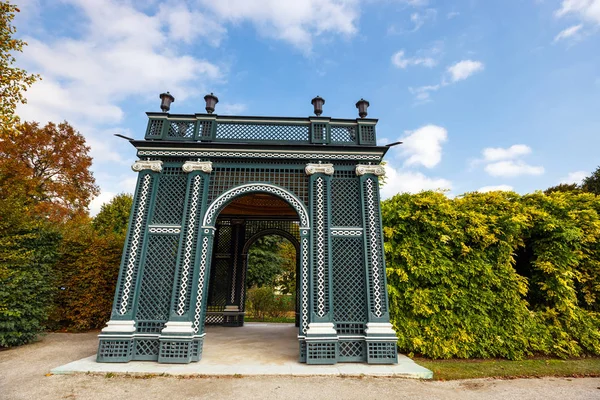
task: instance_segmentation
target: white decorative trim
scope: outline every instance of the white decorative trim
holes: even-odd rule
[[[362,176],[366,174],[372,174],[377,176],[381,176],[385,175],[385,168],[381,165],[362,165],[360,164],[356,166],[356,175],[361,176]]]
[[[333,175],[334,173],[334,169],[333,164],[316,164],[310,163],[306,165],[305,169],[305,173],[308,175],[312,175],[316,173],[323,173],[327,175]]]
[[[181,227],[179,226],[153,226],[151,224],[148,228],[148,232],[154,234],[177,234],[181,233]]]
[[[135,332],[136,328],[135,327],[135,322],[132,320],[109,320],[106,326],[101,330],[102,334],[107,333],[130,333]]]
[[[315,231],[316,239],[317,287],[317,315],[322,318],[325,314],[325,232],[324,221],[325,217],[324,212],[325,201],[324,200],[324,179],[319,176],[316,180],[317,191],[316,189],[316,220],[317,226]]]
[[[197,211],[200,193],[200,189],[202,178],[200,175],[195,175],[192,186],[192,196],[188,221],[183,258],[181,282],[177,312],[180,316],[184,314],[187,294],[187,285],[193,253],[193,248],[195,243],[195,239],[194,235],[196,224]]]
[[[309,251],[309,241],[308,237],[303,237],[301,240],[301,263],[302,275],[301,279],[302,301],[301,307],[302,311],[302,316],[301,329],[302,333],[306,334],[308,327],[308,317],[309,313],[308,298],[308,286],[309,264],[308,259]]]
[[[270,184],[263,183],[259,184],[245,184],[231,189],[221,195],[211,203],[207,210],[203,221],[203,225],[212,225],[213,220],[220,208],[230,200],[241,194],[256,192],[265,192],[277,195],[287,201],[297,212],[299,216],[301,225],[304,226],[309,227],[309,222],[308,213],[300,200],[291,193],[284,189]]]
[[[205,285],[206,273],[206,269],[208,258],[208,249],[209,239],[206,235],[202,239],[202,247],[200,257],[199,275],[198,282],[196,304],[193,327],[194,329],[194,333],[198,333],[200,327],[201,321],[200,322],[201,317],[203,294],[203,290]]]
[[[133,171],[138,172],[143,171],[141,170],[149,169],[155,172],[161,172],[162,168],[163,162],[159,160],[152,160],[154,161],[147,160],[143,161],[141,160],[137,160],[131,167]]]
[[[374,335],[391,336],[396,337],[396,332],[395,332],[391,323],[379,322],[370,322],[366,324],[365,335],[370,336]]]
[[[372,297],[374,312],[375,317],[382,317],[382,307],[383,307],[381,294],[379,250],[379,241],[377,229],[377,215],[375,211],[374,192],[374,180],[370,178],[366,180],[367,194],[367,212],[369,231],[369,237],[371,249],[371,258],[372,272],[373,290]]]
[[[187,161],[183,164],[182,169],[183,171],[189,173],[195,171],[200,171],[209,174],[211,173],[213,169],[212,166],[212,162],[208,161]]]
[[[142,188],[138,204],[136,220],[134,222],[134,227],[132,232],[130,249],[125,278],[124,286],[121,299],[121,306],[118,312],[122,315],[126,313],[128,304],[129,297],[137,255],[139,248],[146,205],[150,183],[152,178],[150,174],[146,174],[143,179],[142,184]]]
[[[184,321],[168,321],[165,325],[161,332],[161,335],[177,333],[178,334],[182,334],[186,333],[193,334],[194,330],[191,322],[187,321],[183,322]]]
[[[300,152],[296,153],[265,152],[253,151],[236,152],[230,151],[197,151],[175,150],[138,150],[138,156],[156,156],[197,157],[216,157],[239,158],[266,158],[271,159],[275,158],[292,159],[299,159],[304,160],[309,159],[320,160],[352,160],[375,161],[381,160],[382,156],[377,154],[366,154],[354,153],[350,154],[344,153],[304,153]]]
[[[333,335],[337,336],[337,331],[336,331],[333,323],[329,322],[325,322],[319,323],[315,322],[311,322],[308,327],[307,336],[320,335]],[[307,340],[311,339],[310,337],[306,337]],[[327,339],[331,339],[328,336]]]
[[[362,236],[363,232],[363,228],[331,228],[330,231],[332,236],[342,236],[347,237],[358,236]]]

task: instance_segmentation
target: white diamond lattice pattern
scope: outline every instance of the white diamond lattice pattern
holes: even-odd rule
[[[288,125],[268,124],[252,125],[245,123],[240,124],[230,123],[219,123],[217,126],[216,139],[226,139],[246,141],[309,141],[309,125]]]

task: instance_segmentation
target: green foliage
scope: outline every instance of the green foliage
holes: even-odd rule
[[[285,259],[279,255],[279,251],[280,245],[285,239],[278,235],[267,235],[258,239],[249,249],[248,256],[247,287],[251,287],[256,286],[260,287],[265,286],[274,286],[277,276],[281,274],[285,271],[284,267]]]
[[[57,252],[57,246],[61,236],[46,222],[29,218],[18,197],[0,198],[0,347],[18,346],[34,340],[44,329],[55,288],[51,273]]]
[[[440,193],[424,192],[416,195],[402,194],[383,202],[382,206],[391,319],[398,332],[400,349],[433,358],[481,358],[498,357],[517,359],[533,354],[549,354],[565,357],[586,354],[600,354],[600,317],[598,313],[600,245],[600,199],[594,195],[559,192],[546,195],[539,193],[521,197],[514,193],[500,192],[466,194],[461,198],[449,199]]]
[[[567,183],[561,183],[561,184],[554,186],[553,186],[549,188],[544,191],[545,194],[550,194],[556,192],[580,192],[582,191],[580,187],[577,183],[565,184]]]
[[[108,203],[103,204],[98,214],[94,219],[92,224],[94,228],[98,233],[102,234],[115,233],[113,234],[126,235],[130,213],[132,207],[133,199],[131,194],[122,193],[116,196]]]
[[[294,311],[295,307],[294,297],[290,295],[283,295],[275,294],[275,289],[272,287],[265,286],[250,288],[247,293],[246,309],[250,311],[251,317],[261,320],[270,319],[280,319]]]
[[[600,195],[600,166],[588,177],[584,178],[581,187],[584,191],[596,194],[596,195]]]

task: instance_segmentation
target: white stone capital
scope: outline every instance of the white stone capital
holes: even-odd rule
[[[367,174],[372,174],[377,176],[381,176],[385,175],[385,168],[381,165],[364,165],[360,164],[356,166],[356,175],[361,176]]]
[[[131,167],[133,171],[138,172],[143,171],[141,170],[149,169],[155,172],[161,172],[162,168],[163,162],[159,160],[151,160],[153,161],[147,160],[137,160]]]
[[[368,322],[364,333],[368,336],[376,335],[377,336],[391,336],[396,337],[396,332],[395,332],[391,323],[379,322],[381,323],[375,322]]]
[[[194,330],[191,322],[168,321],[165,325],[161,332],[162,335],[167,334],[193,334]]]
[[[309,336],[333,335],[337,335],[337,332],[334,327],[334,324],[330,322],[326,322],[322,323],[313,322],[309,324],[308,329],[306,335]]]
[[[111,320],[107,322],[107,326],[101,330],[102,333],[132,333],[136,330],[135,326],[135,322],[132,320]]]
[[[200,171],[209,174],[211,173],[213,169],[212,166],[212,162],[208,161],[186,161],[183,165],[182,169],[184,170],[182,171],[189,173],[195,171]]]
[[[238,306],[236,305],[226,305],[224,312],[238,312],[240,311]]]
[[[333,175],[334,171],[334,169],[333,164],[318,164],[310,163],[305,166],[305,171],[307,175],[312,175],[316,173],[323,173],[327,175]]]

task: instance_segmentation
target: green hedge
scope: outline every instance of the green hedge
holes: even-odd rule
[[[398,333],[400,350],[433,358],[476,358],[499,357],[517,359],[536,354],[566,357],[600,353],[600,197],[591,194],[555,193],[548,195],[539,193],[523,196],[508,192],[474,193],[451,199],[440,193],[425,192],[415,195],[401,194],[383,202],[382,207],[391,319]]]

